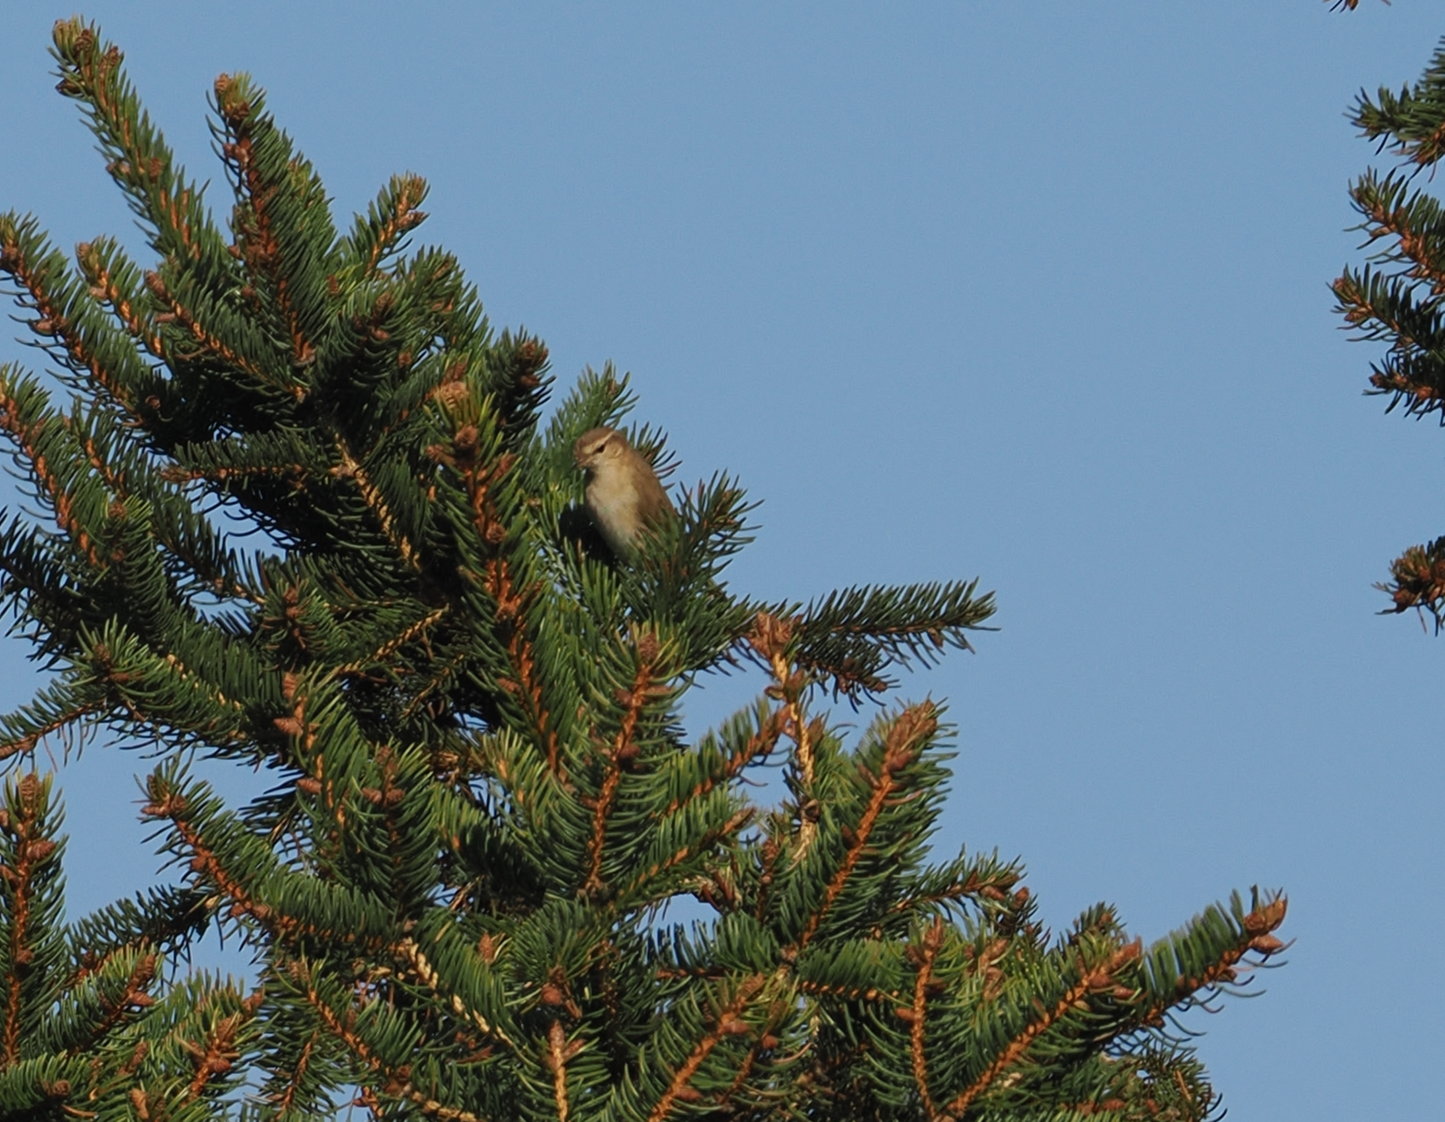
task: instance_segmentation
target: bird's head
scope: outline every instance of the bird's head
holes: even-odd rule
[[[574,445],[574,461],[579,468],[591,474],[609,462],[615,463],[623,460],[630,447],[624,435],[611,427],[601,426],[589,430],[580,436]]]

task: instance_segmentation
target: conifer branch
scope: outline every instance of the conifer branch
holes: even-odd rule
[[[932,1122],[940,1118],[931,1090],[925,1050],[925,1035],[929,997],[934,992],[933,971],[934,963],[943,942],[944,929],[941,918],[936,917],[927,929],[914,953],[917,965],[911,1005],[897,1012],[908,1022],[910,1038],[910,1058],[915,1083],[927,1117]]]
[[[177,787],[170,776],[156,773],[147,778],[146,790],[149,801],[140,811],[144,818],[170,820],[177,837],[172,847],[189,855],[188,865],[193,877],[213,887],[229,903],[228,918],[246,916],[286,945],[295,946],[305,940],[336,943],[359,953],[374,953],[387,945],[386,937],[343,914],[345,908],[331,908],[331,913],[343,920],[340,924],[319,923],[311,915],[263,897],[255,890],[265,871],[254,864],[255,849],[242,849],[234,844],[211,845],[204,822],[205,806]],[[311,888],[314,898],[320,896],[322,885],[312,878],[273,870],[271,875]],[[248,857],[253,858],[250,867],[233,868],[226,859],[230,855],[239,862]],[[338,888],[334,896],[343,899],[345,894]],[[287,895],[284,891],[275,894],[284,900]]]
[[[0,366],[0,430],[9,436],[27,462],[30,473],[40,493],[52,510],[57,524],[94,570],[105,569],[107,559],[100,553],[90,528],[78,515],[76,497],[48,453],[56,447],[50,431],[61,431],[64,427],[54,423],[54,419],[46,416],[34,417],[27,401],[17,391],[33,390],[32,386],[16,386],[8,381],[9,367]]]
[[[220,707],[229,709],[238,714],[244,713],[245,707],[240,701],[228,697],[214,684],[193,669],[187,667],[174,653],[167,653],[160,658],[173,672],[177,681],[187,687],[205,695],[209,701]]]
[[[74,985],[107,973],[113,963],[148,956],[155,958],[156,950],[172,952],[180,950],[190,938],[205,930],[212,916],[214,899],[194,890],[166,888],[153,890],[134,900],[121,900],[71,926],[68,933],[74,967],[70,977]]]
[[[647,887],[661,881],[666,874],[721,844],[734,840],[740,831],[752,822],[754,814],[750,807],[736,812],[714,828],[704,831],[691,840],[690,844],[678,848],[665,855],[663,859],[640,868],[634,878],[627,882],[613,897],[618,900],[630,901],[642,895]]]
[[[1286,945],[1273,933],[1283,922],[1287,909],[1286,898],[1279,896],[1260,904],[1239,918],[1236,937],[1205,960],[1178,951],[1188,936],[1177,936],[1155,948],[1177,962],[1183,967],[1168,986],[1168,974],[1156,979],[1156,985],[1151,987],[1151,1001],[1134,1008],[1132,1019],[1135,1025],[1154,1025],[1162,1022],[1167,1012],[1203,1002],[1197,995],[1214,991],[1218,986],[1239,982],[1241,966],[1247,955],[1254,954],[1264,961],[1284,950]],[[1200,926],[1209,925],[1221,926],[1228,923],[1219,908],[1212,908],[1197,922]]]
[[[361,1010],[351,1009],[345,1014],[338,1011],[322,990],[314,964],[293,960],[289,967],[290,977],[300,989],[302,995],[334,1038],[338,1041],[379,1080],[383,1094],[404,1098],[418,1108],[424,1116],[448,1122],[490,1122],[486,1117],[464,1109],[449,1106],[430,1096],[412,1082],[408,1065],[388,1063],[371,1045],[358,1027]]]
[[[374,666],[384,663],[404,647],[434,628],[453,613],[452,606],[442,606],[415,620],[362,657],[336,667],[332,674],[337,677],[359,674]],[[411,704],[415,705],[418,699],[414,698]]]
[[[358,218],[357,227],[352,236],[351,257],[360,258],[362,276],[377,277],[384,261],[397,250],[406,234],[424,221],[427,215],[419,209],[429,190],[427,182],[419,176],[408,174],[393,177],[376,201],[372,204],[366,221]]]
[[[1391,338],[1393,343],[1384,363],[1373,365],[1370,380],[1373,392],[1393,394],[1387,412],[1403,404],[1408,415],[1423,416],[1440,409],[1445,395],[1445,366],[1437,356],[1441,343],[1445,341],[1445,330],[1439,300],[1415,300],[1413,282],[1400,277],[1382,275],[1367,267],[1357,273],[1347,269],[1332,285],[1337,300],[1336,309],[1350,326],[1360,329],[1359,339]]]
[[[321,1035],[319,1030],[308,1035],[297,1050],[297,1058],[283,1086],[267,1095],[267,1100],[276,1110],[276,1116],[283,1117],[297,1109],[299,1100],[304,1092],[303,1088],[313,1070],[313,1062],[317,1057]]]
[[[1092,993],[1114,989],[1118,975],[1138,961],[1142,954],[1141,944],[1136,940],[1119,948],[1108,961],[1091,970],[1085,970],[1050,1009],[1037,1008],[1035,1017],[1003,1048],[989,1065],[973,1082],[948,1103],[938,1118],[940,1122],[959,1122],[973,1101],[995,1083],[1003,1073],[1017,1064],[1042,1035],[1064,1019]]]
[[[812,997],[873,1004],[881,1010],[887,1010],[898,1014],[900,1019],[907,1020],[910,1015],[906,1006],[900,1008],[900,1004],[904,999],[906,991],[896,988],[881,988],[875,985],[847,985],[831,980],[799,976],[794,980],[799,993]]]
[[[560,743],[551,713],[547,706],[535,649],[526,631],[525,614],[533,598],[532,590],[517,587],[512,569],[504,559],[494,558],[486,562],[482,585],[496,606],[497,621],[503,631],[504,645],[512,676],[498,683],[521,703],[529,719],[530,728],[541,748],[549,770],[559,777],[563,772]]]
[[[603,893],[602,863],[606,847],[608,825],[624,772],[634,764],[642,750],[635,740],[639,720],[645,708],[656,699],[659,689],[665,694],[667,687],[659,687],[654,678],[660,649],[656,635],[649,632],[635,633],[632,645],[637,657],[633,680],[629,688],[622,691],[618,699],[624,706],[617,732],[604,755],[604,775],[594,798],[590,838],[587,848],[588,869],[581,886],[582,893],[593,895]]]
[[[405,937],[394,944],[394,952],[409,968],[418,981],[429,990],[445,1000],[456,1015],[474,1025],[486,1039],[500,1042],[516,1052],[520,1052],[520,1045],[503,1029],[466,1001],[455,989],[444,986],[441,973],[412,937]]]
[[[798,827],[791,858],[795,864],[801,861],[811,847],[817,828],[816,804],[812,796],[815,763],[813,748],[817,730],[809,724],[803,705],[803,694],[808,681],[802,672],[789,664],[788,655],[794,632],[792,623],[761,611],[755,616],[752,628],[745,639],[770,668],[774,681],[766,693],[781,702],[780,709],[784,714],[784,732],[794,743],[793,762],[798,780],[800,802]]]
[[[508,482],[518,457],[496,449],[495,434],[482,429],[489,417],[468,418],[475,405],[459,382],[456,389],[442,399],[444,408],[454,412],[458,421],[450,446],[433,445],[426,450],[431,458],[458,472],[471,523],[472,542],[480,550],[479,571],[463,569],[463,574],[488,596],[496,638],[505,654],[507,668],[496,684],[520,708],[552,774],[562,774],[561,744],[553,713],[548,705],[538,655],[528,624],[528,616],[542,592],[539,582],[524,581],[509,556],[516,542],[499,509],[498,493]]]
[[[339,475],[353,481],[368,508],[376,519],[381,530],[408,568],[418,572],[421,566],[417,550],[409,539],[402,531],[390,505],[364,469],[353,456],[344,443],[338,443],[337,450],[340,460]]]
[[[553,1077],[553,1094],[559,1122],[567,1122],[570,1114],[567,1086],[567,1064],[571,1056],[580,1050],[580,1043],[568,1042],[560,1019],[553,1019],[548,1027],[545,1058]]]
[[[488,366],[493,375],[489,379],[489,387],[496,396],[496,410],[499,429],[511,442],[516,436],[530,433],[539,412],[548,397],[549,379],[546,374],[549,357],[547,346],[535,337],[503,330]]]
[[[158,775],[153,774],[147,782],[147,794],[150,800],[141,810],[142,818],[169,819],[174,826],[182,844],[191,854],[190,865],[192,872],[214,887],[230,901],[232,914],[247,914],[263,926],[294,935],[298,933],[301,925],[288,916],[278,915],[252,895],[248,887],[240,878],[232,876],[219,856],[204,840],[202,833],[190,819],[189,799]]]
[[[1407,195],[1409,180],[1392,172],[1382,178],[1373,172],[1369,172],[1351,188],[1352,203],[1366,221],[1356,228],[1364,232],[1366,248],[1383,238],[1394,237],[1392,248],[1374,253],[1375,258],[1406,266],[1400,275],[1427,282],[1432,296],[1445,295],[1445,274],[1442,270],[1442,215],[1439,203],[1420,192]]]
[[[949,647],[972,651],[966,632],[981,629],[994,610],[993,593],[976,596],[977,580],[889,587],[862,586],[839,590],[800,609],[797,605],[773,605],[763,609],[769,614],[790,621],[791,657],[802,668],[831,680],[835,694],[854,699],[888,690],[896,683],[883,673],[891,666],[933,665]]]
[[[60,847],[51,837],[45,818],[50,785],[34,773],[26,773],[17,781],[6,783],[4,805],[0,812],[0,914],[4,919],[5,944],[3,948],[5,999],[0,1035],[0,1059],[11,1066],[21,1058],[27,1019],[41,1011],[30,1007],[40,994],[32,992],[38,978],[33,971],[45,958],[43,947],[36,945],[37,937],[44,938],[43,919],[37,912],[46,879],[52,879],[58,870]],[[28,986],[27,977],[34,979]]]
[[[71,370],[83,372],[115,401],[130,409],[135,405],[132,383],[143,377],[133,352],[115,347],[110,329],[95,320],[93,312],[82,305],[82,298],[58,252],[50,249],[30,219],[19,219],[13,214],[0,215],[0,271],[12,278],[25,291],[21,303],[37,314],[26,324],[40,340],[44,349]]]
[[[99,303],[108,307],[127,332],[154,358],[164,361],[167,357],[163,342],[148,311],[142,311],[138,305],[139,293],[127,285],[123,287],[113,262],[120,252],[112,239],[103,237],[78,244],[76,248],[77,263],[94,299]],[[93,367],[87,367],[99,381],[102,373]],[[126,272],[134,269],[128,266]]]
[[[1375,586],[1390,595],[1393,603],[1392,612],[1403,612],[1413,607],[1425,609],[1434,617],[1437,634],[1445,625],[1445,557],[1445,536],[1425,545],[1412,546],[1391,564],[1393,582],[1389,584],[1380,583]]]
[[[471,659],[472,653],[465,650],[457,650],[448,659],[432,661],[426,668],[427,676],[407,703],[401,715],[404,720],[409,720],[422,713],[431,702],[444,694],[449,684],[453,683],[458,673]]]
[[[790,714],[786,706],[762,707],[745,715],[751,718],[752,727],[746,736],[734,741],[735,745],[695,786],[671,800],[661,813],[665,818],[685,806],[694,804],[706,795],[736,779],[748,765],[766,760],[774,751],[789,727]]]
[[[860,859],[870,848],[874,829],[887,806],[898,798],[902,789],[898,781],[917,758],[922,748],[938,730],[937,712],[931,703],[925,702],[906,709],[889,724],[884,752],[877,771],[868,773],[867,784],[871,792],[868,802],[857,822],[846,827],[843,838],[845,848],[843,857],[799,935],[797,945],[801,948],[813,938],[832,906],[847,886]]]
[[[273,390],[283,390],[300,398],[300,388],[289,388],[260,367],[254,360],[242,354],[226,342],[219,333],[213,332],[201,322],[194,305],[188,305],[174,295],[159,272],[151,271],[144,276],[147,289],[167,309],[156,316],[156,323],[177,325],[189,340],[195,344],[195,349],[185,352],[178,351],[172,356],[176,359],[194,360],[204,356],[246,374],[259,386]]]
[[[1382,149],[1389,145],[1391,152],[1420,168],[1437,163],[1445,152],[1445,123],[1439,115],[1440,94],[1445,90],[1445,47],[1437,47],[1421,80],[1397,93],[1382,86],[1373,101],[1362,92],[1350,117],[1365,138],[1378,141]]]
[[[223,1017],[211,1026],[203,1041],[180,1040],[181,1047],[193,1058],[194,1074],[186,1089],[186,1099],[193,1101],[200,1098],[210,1084],[231,1071],[240,1055],[236,1037],[254,1013],[259,1001],[252,1000],[249,1007]]]
[[[0,741],[0,762],[14,755],[32,753],[43,738],[64,728],[81,723],[103,711],[106,707],[96,701],[75,704],[44,721],[29,728],[19,736],[12,736]]]
[[[1008,866],[987,871],[970,868],[967,875],[961,879],[929,876],[920,880],[921,889],[902,894],[890,907],[890,911],[900,915],[917,913],[925,907],[935,904],[955,904],[964,898],[977,897],[988,899],[1002,897],[1015,888],[1022,876],[1017,869]]]
[[[124,469],[104,454],[93,433],[82,429],[73,417],[62,415],[56,418],[57,422],[69,432],[77,447],[94,474],[116,498],[118,503],[128,497]]]
[[[237,215],[238,251],[250,274],[267,278],[273,293],[273,306],[284,323],[293,365],[308,366],[315,358],[315,344],[302,324],[303,313],[297,306],[299,276],[293,276],[283,260],[283,246],[295,250],[296,230],[281,229],[285,186],[284,180],[267,175],[258,146],[270,141],[270,148],[290,148],[276,137],[268,119],[251,100],[250,83],[221,74],[214,86],[216,106],[230,136],[220,147],[247,205]],[[290,200],[293,205],[323,206],[324,200]],[[294,178],[298,168],[288,168]]]
[[[664,1122],[674,1111],[702,1100],[702,1093],[692,1086],[692,1081],[713,1051],[728,1037],[747,1030],[744,1015],[766,983],[767,977],[760,973],[737,979],[734,996],[719,1008],[713,1023],[696,1043],[690,1053],[674,1072],[666,1090],[648,1115],[648,1122]]]
[[[108,160],[107,169],[128,196],[132,210],[152,227],[152,243],[160,253],[192,260],[215,260],[221,253],[221,240],[200,202],[201,192],[175,173],[173,155],[149,120],[121,68],[123,54],[117,47],[102,43],[94,27],[77,17],[55,23],[53,54],[59,64],[61,79],[56,88],[64,95],[79,99]]]
[[[759,847],[758,860],[759,867],[758,888],[750,914],[761,922],[773,906],[771,889],[780,883],[780,874],[787,861],[788,851],[776,838],[782,829],[773,829]],[[771,822],[775,824],[780,816],[775,812],[771,817]]]
[[[91,1027],[86,1041],[71,1044],[71,1051],[83,1055],[107,1039],[117,1029],[135,1019],[135,1012],[152,1004],[154,1000],[149,991],[159,978],[159,957],[155,952],[132,953],[134,962],[122,987],[112,996],[101,993],[100,1009],[101,1015]]]

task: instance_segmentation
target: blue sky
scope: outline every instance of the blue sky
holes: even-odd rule
[[[1234,1119],[1435,1116],[1445,1025],[1445,986],[1435,945],[1445,924],[1437,672],[1445,647],[1410,617],[1378,617],[1390,558],[1445,531],[1443,504],[1420,501],[1441,480],[1440,433],[1361,396],[1373,350],[1338,331],[1327,283],[1357,255],[1345,187],[1375,156],[1343,118],[1357,90],[1414,81],[1445,30],[1445,7],[1402,0],[1335,15],[1320,1],[776,4],[92,3],[81,9],[121,46],[144,102],[196,177],[222,180],[206,132],[205,97],[218,72],[249,70],[349,216],[395,171],[419,171],[433,186],[420,239],[460,255],[497,325],[524,325],[548,340],[562,391],[586,364],[631,370],[643,420],[667,429],[685,481],[728,469],[762,502],[759,539],[729,570],[739,591],[803,599],[846,584],[978,577],[999,596],[998,633],[905,684],[901,695],[945,698],[959,727],[956,781],[939,842],[1023,856],[1046,919],[1057,928],[1101,898],[1150,940],[1235,888],[1284,887],[1291,897],[1289,966],[1265,975],[1267,995],[1190,1021]],[[103,232],[135,236],[72,105],[55,94],[46,50],[52,21],[73,11],[38,1],[0,7],[0,207],[34,211],[62,247]],[[151,879],[129,777],[147,761],[95,745],[62,775],[71,815],[72,901],[83,909]],[[35,673],[14,641],[0,648],[0,706],[26,699]],[[711,684],[689,708],[702,728],[760,684],[737,679]],[[33,362],[36,353],[3,339],[0,358]]]

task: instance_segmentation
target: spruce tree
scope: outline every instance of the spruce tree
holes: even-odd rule
[[[0,422],[32,502],[6,516],[0,547],[4,597],[49,678],[31,702],[2,720],[0,752],[12,762],[0,824],[0,1111],[7,1118],[325,1118],[350,1100],[379,1117],[478,1120],[1205,1118],[1218,1100],[1173,1018],[1239,986],[1281,947],[1282,897],[1232,897],[1147,947],[1102,903],[1055,937],[1043,930],[1017,864],[986,852],[937,857],[928,848],[948,780],[949,727],[939,704],[891,702],[898,672],[964,646],[994,608],[974,582],[847,588],[807,604],[758,602],[727,587],[725,565],[749,541],[748,501],[731,476],[717,475],[686,491],[629,558],[613,558],[583,518],[573,443],[586,430],[619,423],[635,403],[622,376],[589,372],[553,407],[545,346],[532,335],[494,330],[450,252],[407,248],[427,189],[418,177],[395,177],[345,231],[336,229],[323,186],[244,75],[216,80],[213,131],[235,205],[219,225],[137,101],[118,50],[78,19],[54,32],[61,92],[79,103],[155,257],[142,266],[112,237],[80,244],[70,264],[27,215],[0,216],[0,260],[47,370],[0,369]],[[25,768],[44,739],[82,728],[107,729],[104,750],[144,744],[156,753],[144,810],[177,876],[76,922],[62,914],[60,817],[49,779]],[[746,663],[767,680],[757,700],[704,736],[688,739],[679,705],[696,678]],[[255,955],[254,978],[224,979],[187,967],[198,937],[219,928]],[[234,806],[194,774],[198,757],[266,773],[266,793]],[[877,711],[865,732],[846,738],[823,706],[845,701]],[[632,427],[632,446],[665,463],[662,433]]]
[[[1445,242],[1445,210],[1438,199],[1416,186],[1421,171],[1430,179],[1445,152],[1445,43],[1442,39],[1419,81],[1396,92],[1382,86],[1374,98],[1362,91],[1351,108],[1350,119],[1363,136],[1398,159],[1395,168],[1382,172],[1371,168],[1351,185],[1350,196],[1371,257],[1360,267],[1346,267],[1333,283],[1338,311],[1358,339],[1386,343],[1384,355],[1371,366],[1368,393],[1387,396],[1386,412],[1401,408],[1406,415],[1421,419],[1435,413],[1445,425]],[[1412,608],[1433,615],[1437,632],[1445,623],[1445,536],[1409,548],[1391,563],[1391,579],[1377,586],[1391,597],[1391,610],[1402,613]]]

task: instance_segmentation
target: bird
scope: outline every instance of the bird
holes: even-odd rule
[[[631,446],[623,432],[602,425],[589,430],[577,439],[573,451],[575,464],[586,474],[585,507],[588,515],[615,558],[626,561],[635,555],[639,534],[675,511],[653,467],[645,457]]]

